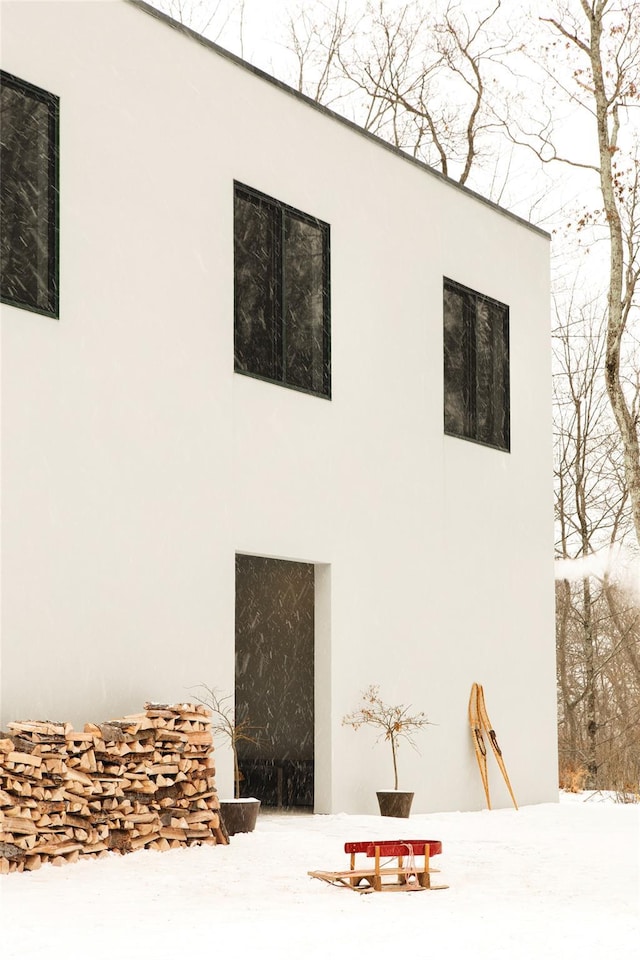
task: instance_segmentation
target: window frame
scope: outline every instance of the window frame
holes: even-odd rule
[[[465,440],[492,449],[507,453],[511,453],[510,335],[510,306],[447,277],[443,278],[443,417],[445,435]],[[504,434],[504,443],[492,443],[473,434],[477,432],[477,422],[478,392],[471,389],[471,384],[476,382],[477,361],[476,338],[471,335],[475,330],[478,303],[486,303],[502,312],[502,333],[504,345],[503,389],[505,401],[506,419]],[[456,432],[447,426],[446,393],[446,356],[444,346],[446,319],[444,303],[444,295],[447,289],[464,298],[467,305],[471,300],[474,305],[473,320],[462,320],[465,325],[463,350],[465,354],[464,363],[466,374],[463,389],[467,391],[473,433]]]
[[[59,293],[60,215],[59,188],[60,173],[59,154],[60,116],[60,98],[52,93],[6,71],[0,69],[0,79],[1,83],[45,105],[48,111],[47,125],[48,153],[46,161],[46,173],[48,185],[48,196],[47,215],[48,219],[47,240],[48,253],[47,262],[47,285],[50,307],[45,308],[23,300],[5,295],[0,292],[0,302],[44,316],[59,319],[60,297]]]
[[[233,180],[233,202],[238,197],[267,206],[277,222],[275,235],[273,276],[275,329],[271,345],[274,352],[275,366],[281,376],[273,377],[238,368],[236,346],[238,333],[239,293],[236,278],[236,264],[234,251],[234,371],[239,374],[282,386],[305,394],[331,400],[331,339],[330,306],[331,297],[330,266],[330,225],[323,221],[241,182]],[[288,382],[285,377],[287,343],[285,261],[285,218],[287,214],[320,230],[322,235],[322,313],[323,387],[321,391]],[[234,249],[235,245],[235,217],[234,213]]]

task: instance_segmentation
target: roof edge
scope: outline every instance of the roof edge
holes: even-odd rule
[[[139,9],[143,12],[163,22],[172,28],[254,75],[258,78],[267,82],[319,112],[347,127],[356,133],[389,151],[404,161],[416,166],[442,182],[454,188],[543,237],[551,241],[551,233],[503,207],[479,193],[434,169],[423,161],[411,156],[400,148],[363,128],[354,122],[320,103],[205,37],[151,5],[143,0],[124,0],[129,4]]]

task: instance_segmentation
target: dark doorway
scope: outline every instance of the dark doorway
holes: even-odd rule
[[[239,722],[249,717],[257,743],[243,742],[238,743],[238,759],[242,778],[241,795],[258,797],[265,806],[313,808],[314,791],[314,565],[310,564],[239,555],[236,559],[236,614],[235,637],[236,646],[235,689],[236,716]]]

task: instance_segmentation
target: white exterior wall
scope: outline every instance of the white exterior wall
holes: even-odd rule
[[[60,321],[2,306],[2,723],[25,716],[98,721],[140,709],[145,699],[181,701],[198,682],[234,689],[234,553],[316,562],[316,810],[376,812],[374,790],[391,786],[388,747],[340,724],[368,683],[380,681],[385,698],[424,709],[436,724],[417,736],[420,755],[401,749],[400,786],[415,790],[414,812],[481,807],[484,800],[467,725],[467,701],[472,681],[482,682],[517,796],[523,804],[557,797],[553,597],[548,239],[126,2],[2,2],[2,68],[60,97],[61,189]],[[331,224],[331,402],[233,373],[233,182],[234,178]],[[442,283],[444,275],[510,306],[511,454],[443,434]],[[490,774],[496,806],[509,803],[496,768]],[[230,790],[230,764],[219,752],[220,790]]]

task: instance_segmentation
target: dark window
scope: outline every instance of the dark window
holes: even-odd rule
[[[235,327],[235,370],[325,397],[330,397],[329,326],[329,225],[246,187],[236,184],[234,213]]]
[[[3,301],[22,308],[57,317],[58,309],[58,98],[7,73],[0,72],[0,297]]]
[[[509,371],[509,308],[500,302],[493,300],[445,278],[444,285],[444,425],[446,434],[473,440],[508,451],[510,447]]]

